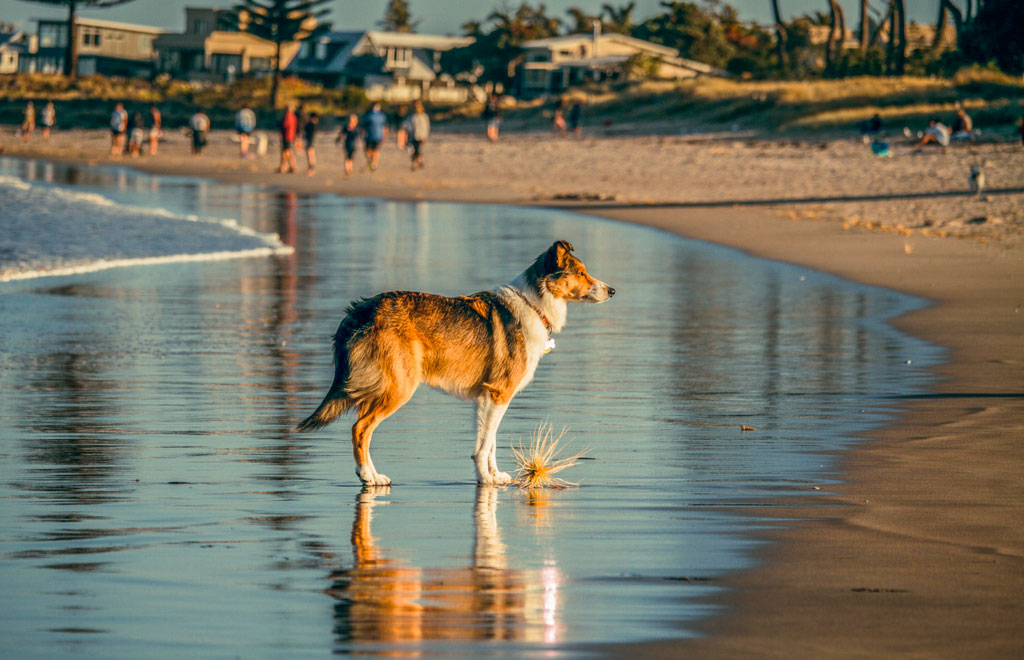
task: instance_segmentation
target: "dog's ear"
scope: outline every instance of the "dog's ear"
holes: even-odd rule
[[[561,240],[554,242],[545,255],[545,264],[547,272],[552,273],[562,269],[567,265],[568,257],[574,248],[568,241]]]

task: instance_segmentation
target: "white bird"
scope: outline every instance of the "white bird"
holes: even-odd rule
[[[969,178],[970,190],[976,195],[980,195],[984,189],[985,183],[985,175],[981,165],[980,164],[971,166]]]

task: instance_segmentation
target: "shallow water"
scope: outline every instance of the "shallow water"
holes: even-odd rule
[[[750,564],[757,519],[722,511],[794,487],[824,493],[836,477],[828,452],[848,445],[856,434],[887,419],[899,396],[922,390],[940,352],[885,325],[884,319],[923,303],[907,297],[645,229],[561,212],[522,208],[344,199],[102,169],[0,160],[0,174],[103,196],[114,203],[209,219],[236,219],[241,226],[278,235],[295,253],[225,261],[155,264],[0,284],[0,581],[4,602],[0,646],[22,658],[323,657],[329,653],[453,657],[570,657],[584,644],[686,636],[688,623],[713,613],[703,601],[723,573]],[[581,488],[537,493],[473,485],[471,406],[427,389],[379,428],[372,448],[375,464],[396,482],[392,488],[364,490],[356,483],[346,421],[310,436],[289,429],[317,405],[331,379],[330,337],[350,300],[392,288],[455,295],[488,289],[512,279],[555,239],[569,239],[591,271],[619,291],[606,305],[573,307],[556,349],[542,360],[534,382],[515,399],[499,431],[499,466],[513,468],[509,448],[547,420],[590,459],[563,474]],[[102,236],[88,236],[96,252],[105,249]]]

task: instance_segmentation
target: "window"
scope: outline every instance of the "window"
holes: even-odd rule
[[[271,71],[271,58],[265,57],[250,57],[250,71],[256,72]]]
[[[297,56],[300,59],[307,59],[310,55],[310,45],[308,41],[301,42],[299,52]]]
[[[316,49],[315,56],[317,60],[322,60],[326,59],[327,55],[327,43],[322,41],[317,43],[316,44]]]
[[[403,48],[391,47],[385,49],[385,54],[388,65],[397,66],[406,66],[409,64],[411,52],[409,48]]]
[[[44,48],[62,48],[67,46],[66,36],[66,27],[64,24],[48,23],[41,23],[39,26],[39,47]]]
[[[203,34],[209,31],[209,23],[204,19],[195,19],[193,23],[193,33],[199,34]]]
[[[211,56],[211,70],[220,74],[225,74],[231,71],[238,74],[241,70],[241,55],[235,54],[228,54],[216,53]]]
[[[99,28],[82,26],[79,30],[81,35],[81,41],[82,45],[87,46],[99,47],[101,44],[101,33]]]

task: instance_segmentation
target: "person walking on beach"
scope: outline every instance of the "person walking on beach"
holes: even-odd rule
[[[340,129],[335,141],[336,144],[343,142],[345,153],[344,167],[346,176],[351,176],[354,168],[354,158],[357,148],[359,133],[359,120],[357,114],[350,114],[346,122]]]
[[[581,124],[582,106],[581,101],[575,101],[570,109],[568,119],[568,129],[573,135],[573,136],[578,138],[581,136],[582,128]]]
[[[128,115],[124,108],[123,104],[119,102],[115,106],[115,108],[111,115],[110,123],[111,131],[111,155],[119,155],[124,152],[125,144],[125,134],[127,129]]]
[[[308,114],[303,125],[303,137],[307,162],[307,170],[306,175],[311,176],[315,174],[316,164],[316,157],[314,143],[318,126],[319,120],[318,114],[314,112]]]
[[[281,173],[293,173],[297,170],[297,165],[294,151],[294,147],[298,128],[298,120],[293,105],[289,104],[280,124],[281,146],[281,159],[278,171]]]
[[[129,156],[137,159],[140,155],[145,136],[145,129],[143,117],[140,112],[135,112],[129,121],[127,133],[128,138]]]
[[[411,168],[413,172],[423,167],[423,146],[429,136],[430,128],[430,120],[421,101],[416,101],[413,114],[407,119],[403,125],[408,135],[412,147]]]
[[[566,135],[567,127],[564,115],[564,111],[565,105],[564,101],[561,101],[554,111],[553,122],[553,128],[555,133],[563,137]]]
[[[370,171],[376,171],[380,155],[380,145],[385,141],[387,130],[387,117],[381,110],[380,102],[375,102],[363,120],[364,136],[364,149],[367,162],[367,166]]]
[[[149,134],[149,151],[150,155],[156,155],[158,151],[158,147],[159,141],[162,136],[162,117],[158,107],[154,105],[149,108],[151,120]]]
[[[406,123],[408,119],[408,110],[407,106],[403,104],[397,108],[393,116],[393,126],[395,130],[396,138],[396,144],[400,150],[405,150],[408,139],[408,132],[406,128]]]
[[[499,137],[499,129],[501,121],[501,111],[499,97],[494,93],[490,93],[486,102],[481,116],[485,122],[487,139],[491,142],[496,142]]]
[[[256,119],[254,111],[246,105],[236,113],[235,122],[236,131],[238,135],[240,151],[238,155],[242,158],[251,158],[249,151],[249,147],[250,137],[256,126]]]
[[[44,141],[49,140],[51,129],[54,128],[56,121],[56,116],[54,104],[50,101],[45,105],[41,114],[42,134]]]
[[[36,113],[33,101],[29,101],[24,109],[23,122],[21,126],[21,134],[26,143],[30,138],[35,127],[36,119]]]
[[[209,118],[201,108],[192,117],[190,121],[190,126],[192,133],[192,155],[201,155],[202,150],[207,144],[206,134],[210,129],[210,122]]]

